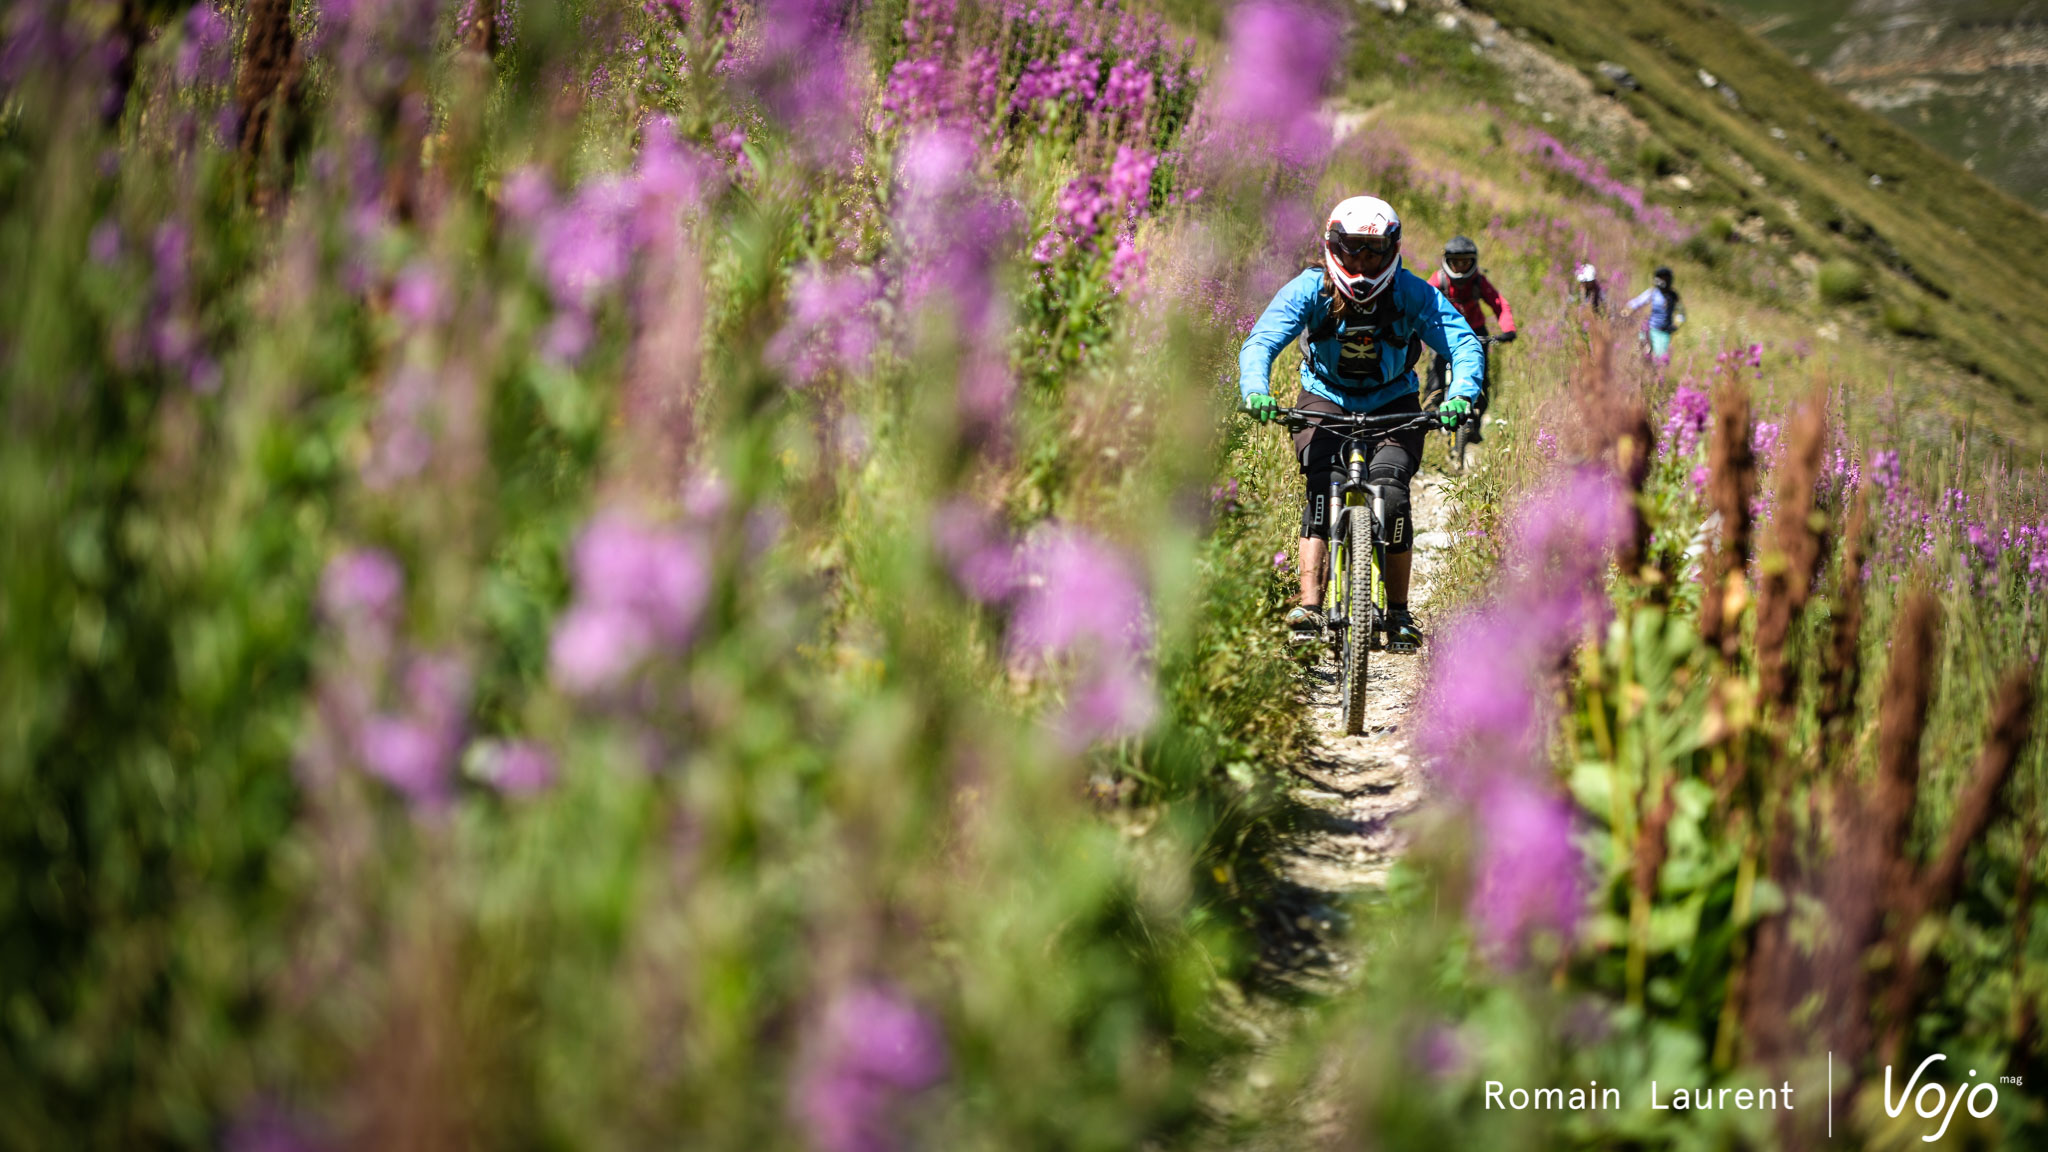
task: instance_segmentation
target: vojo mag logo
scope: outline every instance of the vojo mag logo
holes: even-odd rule
[[[1931,1134],[1921,1136],[1923,1142],[1934,1142],[1943,1138],[1958,1108],[1966,1108],[1971,1116],[1978,1119],[1989,1117],[1996,1109],[1999,1098],[1998,1086],[1989,1080],[1976,1080],[1977,1070],[1969,1069],[1968,1076],[1975,1083],[1954,1085],[1953,1096],[1947,1086],[1931,1081],[1919,1083],[1930,1065],[1948,1059],[1943,1052],[1925,1057],[1895,1100],[1893,1096],[1893,1067],[1887,1064],[1885,1072],[1884,1105],[1888,1116],[1898,1118],[1910,1104],[1915,1114],[1926,1120],[1939,1120],[1939,1127]],[[2018,1077],[2002,1077],[2006,1082],[2018,1084]]]

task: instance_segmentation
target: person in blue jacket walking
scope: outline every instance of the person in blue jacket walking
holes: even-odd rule
[[[1669,267],[1658,267],[1653,274],[1653,286],[1629,301],[1624,309],[1631,315],[1648,304],[1647,330],[1653,358],[1659,363],[1669,363],[1672,334],[1686,321],[1680,298],[1673,287],[1673,273]]]
[[[1269,390],[1272,365],[1282,349],[1299,337],[1303,344],[1298,407],[1335,413],[1386,415],[1421,411],[1414,367],[1424,345],[1449,361],[1452,382],[1439,411],[1447,428],[1471,410],[1482,394],[1483,348],[1467,321],[1443,294],[1403,267],[1400,255],[1401,222],[1392,207],[1378,198],[1356,195],[1337,204],[1326,224],[1322,263],[1301,273],[1281,288],[1256,323],[1240,352],[1240,391],[1244,410],[1263,423],[1274,419],[1280,406]],[[1419,429],[1372,442],[1368,478],[1385,488],[1389,647],[1412,651],[1421,640],[1408,609],[1412,538],[1409,485],[1421,462],[1423,435]],[[1319,628],[1325,558],[1332,516],[1328,505],[1330,484],[1340,461],[1341,439],[1331,431],[1311,426],[1293,437],[1306,491],[1299,548],[1300,601],[1287,617],[1288,627],[1305,632]]]

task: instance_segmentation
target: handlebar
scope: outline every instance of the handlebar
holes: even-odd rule
[[[1352,431],[1359,434],[1400,432],[1418,428],[1425,430],[1441,426],[1441,415],[1435,407],[1416,413],[1403,413],[1380,416],[1332,412],[1302,408],[1278,408],[1275,415],[1284,421],[1290,432],[1298,432],[1312,424],[1343,431]],[[1459,417],[1460,423],[1469,417]]]

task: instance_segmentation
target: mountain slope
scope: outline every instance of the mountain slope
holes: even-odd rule
[[[1868,275],[1871,308],[1895,331],[1925,335],[1937,342],[1945,358],[1994,382],[2035,422],[2048,406],[2048,221],[1876,114],[1861,109],[1703,0],[1476,0],[1472,6],[1533,37],[1600,84],[1707,178],[1696,192],[1702,201],[1760,217],[1766,229],[1820,260],[1852,260]],[[1620,88],[1599,73],[1601,63],[1620,64],[1631,76]]]

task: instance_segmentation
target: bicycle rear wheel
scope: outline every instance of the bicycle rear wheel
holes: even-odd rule
[[[1352,508],[1347,520],[1346,571],[1347,624],[1344,630],[1342,664],[1342,700],[1344,715],[1344,730],[1347,735],[1358,735],[1363,733],[1369,653],[1377,630],[1377,606],[1372,592],[1373,520],[1367,508]]]

